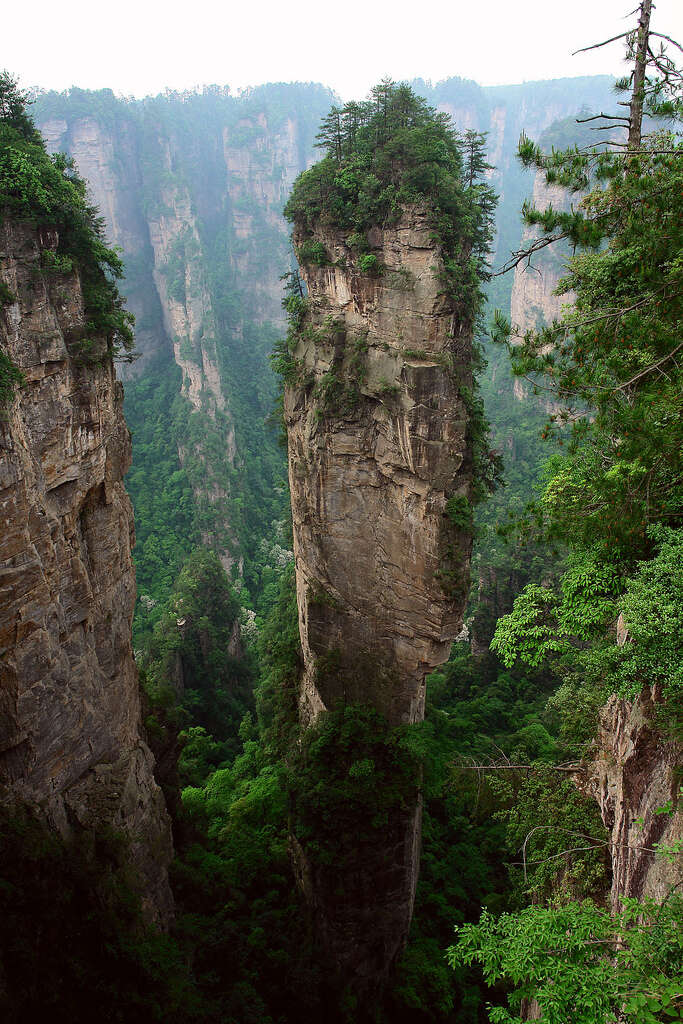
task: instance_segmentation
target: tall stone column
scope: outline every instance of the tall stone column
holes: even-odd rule
[[[321,224],[306,234],[295,224],[294,243],[308,291],[305,310],[290,347],[292,363],[284,404],[288,441],[299,617],[304,666],[299,695],[300,722],[304,729],[325,712],[349,704],[370,705],[394,727],[423,719],[426,675],[447,659],[452,641],[461,629],[469,579],[472,461],[468,408],[472,385],[472,341],[469,326],[459,322],[454,301],[443,294],[439,276],[441,255],[424,208],[408,207],[393,226],[368,232],[370,251],[361,256],[349,246],[349,235]],[[370,849],[359,840],[356,858],[341,880],[333,864],[327,868],[312,864],[304,844],[294,843],[301,885],[313,909],[323,943],[342,975],[370,985],[384,977],[405,942],[411,918],[419,861],[420,801],[417,795],[411,805],[390,819],[380,849]],[[306,252],[316,253],[316,264],[304,261]]]

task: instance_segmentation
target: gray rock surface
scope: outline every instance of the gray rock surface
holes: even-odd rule
[[[471,333],[457,318],[453,303],[443,295],[438,277],[441,257],[424,210],[410,207],[393,227],[371,230],[368,241],[383,270],[380,276],[363,273],[344,233],[320,226],[313,238],[324,246],[330,265],[302,265],[310,301],[293,355],[298,382],[286,388],[284,407],[287,428],[298,604],[304,667],[300,688],[300,717],[303,727],[341,703],[361,703],[377,709],[393,726],[420,721],[424,716],[426,674],[448,659],[451,642],[460,632],[469,579],[470,535],[454,526],[445,509],[450,498],[470,501],[472,464],[465,393],[471,386]],[[360,843],[348,877],[313,869],[302,846],[294,844],[294,860],[303,892],[313,908],[322,941],[339,973],[369,987],[382,979],[405,943],[411,918],[419,862],[420,800],[387,824],[384,847],[370,850]],[[306,240],[294,230],[295,250]]]
[[[41,249],[56,249],[57,237],[6,218],[0,228],[0,276],[17,301],[0,309],[0,345],[25,375],[25,384],[0,416],[0,801],[23,801],[39,808],[54,828],[67,837],[73,829],[111,826],[130,837],[130,855],[148,919],[165,926],[173,914],[167,869],[172,855],[170,824],[162,794],[154,780],[152,755],[142,739],[138,679],[130,641],[136,579],[130,552],[134,541],[133,512],[121,478],[130,464],[130,437],[122,415],[123,390],[102,340],[94,340],[98,363],[86,363],[76,355],[85,330],[81,289],[77,274],[51,274],[41,270]]]

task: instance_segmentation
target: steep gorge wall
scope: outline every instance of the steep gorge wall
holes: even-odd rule
[[[188,475],[195,498],[195,517],[203,542],[216,549],[227,568],[250,558],[248,535],[255,531],[266,537],[282,511],[271,498],[281,468],[274,440],[264,429],[256,437],[253,426],[269,417],[274,394],[267,356],[282,326],[280,277],[290,264],[288,232],[280,213],[293,179],[313,160],[315,131],[334,98],[329,91],[314,85],[270,86],[233,98],[223,89],[137,101],[118,100],[109,92],[38,96],[36,118],[51,150],[63,149],[73,156],[106,220],[108,241],[122,247],[127,270],[124,292],[137,320],[138,363],[121,371],[146,382],[179,366],[189,428],[176,441],[179,463]],[[522,126],[535,137],[557,118],[572,114],[586,102],[598,110],[608,93],[609,79],[589,78],[488,89],[454,78],[435,86],[416,81],[416,90],[453,117],[458,127],[488,131],[494,185],[501,195],[498,222],[498,259],[519,240],[519,210],[530,176],[516,165],[514,154]],[[142,528],[136,557],[143,594],[155,576],[155,540]],[[244,465],[265,451],[269,461],[249,482]],[[497,280],[504,293],[493,300],[506,307],[509,299],[504,278]],[[135,389],[126,398],[134,422]],[[164,429],[175,435],[179,429],[169,422]],[[160,534],[168,535],[168,525],[160,523]],[[243,510],[244,502],[252,506],[248,517]],[[512,385],[506,375],[506,396]],[[145,462],[142,450],[135,463]]]
[[[122,415],[123,394],[102,340],[97,363],[83,361],[77,353],[85,328],[80,282],[75,274],[49,274],[41,270],[41,249],[57,250],[57,236],[5,219],[0,229],[0,278],[15,298],[0,309],[0,343],[27,381],[0,417],[0,801],[34,806],[65,838],[74,832],[112,827],[128,836],[131,863],[147,917],[165,926],[173,913],[167,871],[172,854],[170,824],[161,792],[153,779],[153,758],[142,737],[138,678],[131,646],[131,625],[135,595],[135,577],[131,555],[134,533],[132,510],[121,479],[130,463],[130,437]]]
[[[448,658],[451,642],[460,630],[467,592],[471,535],[452,523],[446,503],[469,503],[472,481],[471,443],[465,393],[471,386],[471,332],[457,319],[437,277],[440,258],[426,214],[409,207],[395,226],[369,231],[369,242],[384,271],[379,277],[363,273],[344,233],[320,226],[312,239],[324,247],[331,266],[302,265],[310,296],[292,355],[298,382],[286,387],[284,407],[287,430],[299,617],[304,667],[299,693],[300,721],[305,728],[324,711],[354,703],[374,707],[393,726],[420,721],[424,714],[426,674]],[[305,848],[296,846],[299,875],[330,958],[343,975],[370,986],[383,978],[407,938],[418,871],[420,824],[420,801],[415,801],[389,823],[379,848],[366,849],[360,840],[356,857],[342,879],[310,864]],[[294,233],[295,250],[305,241],[298,230]]]
[[[282,86],[249,101],[218,93],[129,103],[104,93],[38,99],[37,121],[51,151],[67,151],[88,183],[90,195],[103,214],[107,241],[122,248],[126,266],[125,294],[137,320],[136,343],[140,359],[122,372],[131,380],[153,381],[179,367],[184,407],[165,428],[175,439],[179,467],[187,474],[194,494],[196,533],[203,544],[216,550],[226,569],[239,572],[249,551],[249,530],[264,533],[279,512],[274,475],[284,473],[274,434],[264,427],[275,395],[267,358],[282,323],[280,277],[290,263],[288,232],[280,213],[292,182],[311,156],[314,128],[331,98],[321,87],[300,87],[309,108],[302,109],[297,87]],[[154,558],[146,559],[148,535],[143,529],[138,557],[142,590],[146,590],[154,576]],[[267,463],[249,478],[244,465],[265,455]],[[255,530],[248,512],[262,516]],[[126,401],[136,403],[134,387]],[[282,116],[283,101],[292,111]]]
[[[673,887],[680,886],[683,881],[683,867],[680,854],[667,858],[660,848],[680,846],[683,841],[683,811],[680,805],[681,772],[683,767],[683,749],[675,737],[666,733],[666,722],[661,719],[661,694],[646,686],[642,695],[632,702],[613,696],[602,710],[593,758],[579,782],[581,790],[596,800],[609,837],[612,874],[611,903],[618,910],[620,897],[664,899]]]

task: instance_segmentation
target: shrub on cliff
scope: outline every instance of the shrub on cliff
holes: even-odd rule
[[[485,274],[496,195],[482,179],[482,172],[487,166],[483,157],[483,136],[469,131],[463,140],[451,126],[448,116],[433,109],[407,85],[385,80],[372,89],[369,100],[349,103],[342,108],[333,107],[321,125],[319,146],[326,152],[322,160],[296,179],[284,216],[310,232],[316,223],[326,223],[350,232],[355,248],[365,248],[364,235],[370,227],[394,222],[406,205],[420,204],[429,211],[435,236],[440,244],[445,265],[444,288],[457,299],[466,315],[475,316],[481,304],[480,283]]]
[[[28,99],[8,72],[0,72],[0,218],[9,213],[24,221],[58,231],[60,252],[51,254],[63,262],[68,258],[80,273],[86,318],[85,328],[88,335],[104,335],[111,355],[128,354],[133,346],[133,314],[126,310],[116,284],[123,275],[123,264],[117,253],[106,246],[103,236],[103,220],[86,200],[86,184],[75,172],[73,162],[62,154],[49,156],[27,110]]]

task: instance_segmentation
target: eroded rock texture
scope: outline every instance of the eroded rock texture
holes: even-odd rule
[[[525,261],[515,267],[511,301],[511,319],[516,336],[521,340],[528,331],[538,330],[561,318],[564,307],[573,305],[574,295],[571,291],[558,296],[557,288],[566,270],[566,263],[570,253],[569,248],[561,242],[541,250],[528,265]],[[539,171],[535,176],[531,203],[534,208],[541,210],[551,207],[556,210],[570,211],[573,196],[563,187],[556,185],[548,185],[545,179],[545,172]],[[513,388],[517,401],[527,401],[530,396],[530,386],[520,378],[515,378]],[[525,248],[542,234],[538,228],[527,225],[523,230],[520,248]],[[548,412],[557,411],[552,402],[546,401],[542,403]]]
[[[446,511],[467,513],[473,476],[465,394],[471,386],[471,331],[459,321],[437,278],[441,258],[424,211],[408,208],[394,227],[368,232],[372,251],[382,268],[381,275],[362,273],[344,234],[320,227],[306,244],[322,243],[330,265],[302,264],[310,301],[293,355],[298,382],[285,392],[300,631],[305,665],[300,691],[300,715],[303,726],[342,702],[372,705],[394,726],[423,719],[426,674],[447,659],[451,642],[461,628],[467,588],[471,539],[461,519],[456,526]],[[354,870],[342,881],[308,866],[305,850],[298,850],[297,863],[304,891],[316,911],[323,940],[340,970],[374,982],[383,976],[404,943],[409,926],[418,867],[420,814],[416,804],[388,826],[385,850],[359,850]],[[295,250],[307,240],[295,229]]]
[[[131,622],[136,588],[130,547],[134,541],[133,514],[121,479],[130,464],[130,437],[121,412],[123,393],[102,341],[99,365],[78,361],[77,351],[85,330],[80,282],[75,274],[49,274],[41,269],[41,249],[57,249],[57,236],[5,220],[0,228],[0,277],[17,300],[0,308],[0,345],[24,374],[27,381],[0,419],[0,801],[23,801],[40,808],[51,824],[67,837],[73,829],[111,826],[126,833],[147,918],[165,925],[173,909],[166,871],[172,855],[169,820],[161,793],[154,780],[152,755],[141,737],[138,680],[131,647]]]
[[[667,858],[660,850],[664,847],[672,847],[683,840],[683,816],[677,797],[683,753],[679,744],[662,730],[657,714],[660,695],[646,687],[640,697],[632,702],[612,696],[602,711],[595,756],[581,787],[598,802],[611,845],[612,877],[611,899],[615,910],[621,897],[664,899],[672,886],[680,885],[683,880],[683,868],[680,855]],[[662,812],[668,805],[670,813]]]

